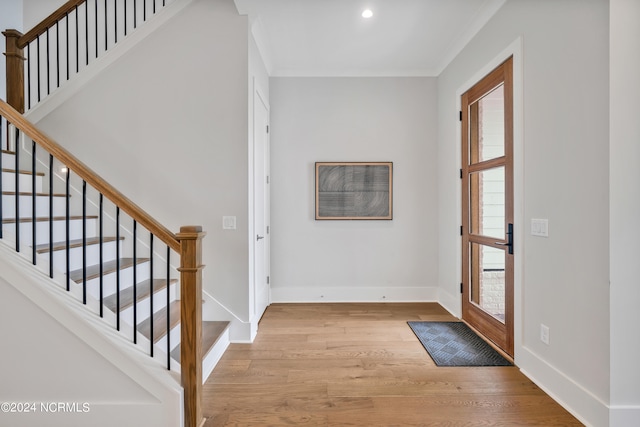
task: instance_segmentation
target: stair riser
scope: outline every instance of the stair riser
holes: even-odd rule
[[[170,344],[172,351],[180,342],[180,332],[181,326],[179,323],[171,329],[170,340]],[[162,351],[166,351],[167,341],[166,335],[156,342],[156,348],[162,349]]]
[[[107,296],[116,292],[116,273],[114,272],[103,276],[103,296]],[[130,286],[133,282],[133,267],[120,270],[120,289],[124,289]],[[149,279],[149,263],[145,262],[137,265],[137,280],[140,282]],[[95,278],[87,281],[87,292],[98,300],[99,297],[99,278]],[[81,285],[83,281],[79,280],[79,285]]]
[[[11,219],[15,218],[15,208],[16,204],[15,195],[3,195],[2,212],[2,219]],[[19,195],[20,218],[32,218],[32,196],[28,195]],[[49,217],[49,196],[36,196],[36,217]],[[54,216],[64,216],[66,212],[66,202],[65,197],[53,197],[53,208]]]
[[[150,314],[150,300],[147,296],[147,298],[138,302],[136,315],[138,324],[147,319]],[[154,313],[166,307],[166,290],[162,290],[154,295],[153,303],[154,301]],[[121,318],[129,324],[133,324],[133,306],[131,306],[125,310],[121,311]],[[170,302],[175,301],[175,294],[171,288],[170,293]],[[160,326],[154,325],[158,328],[164,328],[165,325]]]
[[[49,221],[38,221],[36,224],[36,244],[44,244],[49,242]],[[66,241],[65,230],[65,221],[53,221],[53,238],[54,242]],[[70,240],[81,239],[83,234],[82,220],[79,219],[75,220],[70,220]],[[20,240],[31,244],[32,238],[32,222],[20,223]],[[87,219],[87,237],[95,236],[97,227],[97,219]],[[3,229],[10,233],[15,235],[15,224],[4,224]]]
[[[70,248],[70,271],[82,268],[83,264],[83,251],[82,247],[76,247],[74,248]],[[86,256],[87,257],[86,264],[87,266],[96,265],[100,263],[100,250],[99,245],[87,245]],[[66,271],[66,249],[54,251],[54,268],[59,271],[64,272]],[[109,242],[107,243],[103,243],[103,262],[107,262],[116,259],[116,242]],[[40,254],[45,257],[49,257],[49,252]]]
[[[2,171],[2,191],[15,191],[15,172],[6,172]],[[24,192],[26,191],[31,192],[32,186],[32,175],[26,174],[18,174],[19,178],[19,191]],[[36,176],[36,192],[43,192],[42,176]]]

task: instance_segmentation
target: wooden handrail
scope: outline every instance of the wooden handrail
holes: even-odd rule
[[[118,206],[131,217],[153,234],[159,238],[176,252],[180,253],[180,243],[175,234],[170,231],[133,202],[112,186],[87,166],[52,139],[39,130],[10,105],[0,99],[0,113],[11,123],[60,161],[77,175]]]
[[[46,30],[61,19],[67,14],[77,8],[81,4],[86,2],[88,0],[70,0],[63,5],[42,21],[32,29],[22,36],[18,41],[18,48],[24,48],[29,43],[34,40],[40,35],[46,32]]]

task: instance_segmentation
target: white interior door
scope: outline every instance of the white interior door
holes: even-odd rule
[[[268,223],[269,215],[269,191],[268,187],[269,157],[269,112],[267,104],[258,90],[255,90],[254,97],[254,228],[255,232],[254,243],[254,316],[261,316],[270,302],[269,269],[269,227]]]

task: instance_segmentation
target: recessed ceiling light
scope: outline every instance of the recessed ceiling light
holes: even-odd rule
[[[370,18],[374,15],[373,14],[372,10],[368,9],[365,9],[362,13],[362,17],[365,18]]]

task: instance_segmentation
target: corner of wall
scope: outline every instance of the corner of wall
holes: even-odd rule
[[[438,297],[437,302],[442,306],[454,316],[460,319],[462,315],[461,306],[461,301],[460,294],[452,294],[448,292],[442,288],[438,288]]]

